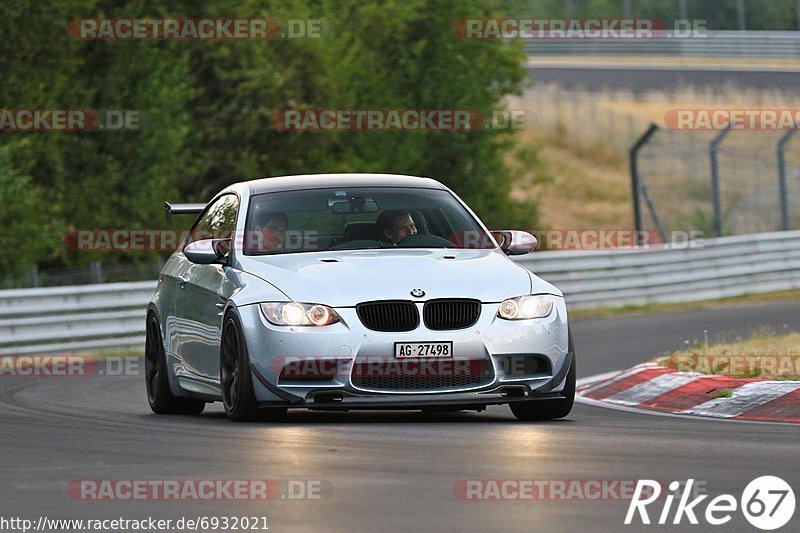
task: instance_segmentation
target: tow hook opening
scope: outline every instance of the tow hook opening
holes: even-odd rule
[[[324,393],[318,394],[314,396],[313,401],[316,404],[320,404],[341,403],[343,400],[343,396],[341,393],[337,393]]]
[[[527,396],[525,387],[504,387],[500,392],[503,397],[514,398],[521,398]]]

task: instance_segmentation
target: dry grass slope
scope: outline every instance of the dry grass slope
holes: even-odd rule
[[[686,88],[673,93],[634,94],[625,92],[570,93],[553,86],[537,87],[521,98],[510,98],[508,109],[523,109],[536,115],[535,126],[517,132],[520,142],[536,147],[539,165],[530,169],[513,192],[517,198],[535,203],[539,210],[540,227],[527,229],[620,229],[632,227],[632,216],[628,148],[651,122],[663,126],[665,113],[671,109],[688,108],[800,108],[800,95],[768,91],[744,91],[731,87],[721,91]],[[773,135],[764,132],[765,148],[771,155],[774,151]],[[731,135],[730,148],[735,149],[736,140]]]

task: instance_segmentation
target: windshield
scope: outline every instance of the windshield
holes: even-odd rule
[[[245,230],[245,254],[252,255],[291,253],[316,251],[391,248],[451,248],[492,249],[497,245],[449,191],[422,188],[358,187],[335,189],[319,189],[258,194],[251,198]]]

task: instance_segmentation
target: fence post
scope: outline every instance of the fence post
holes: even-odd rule
[[[629,153],[632,191],[633,209],[635,236],[635,240],[634,245],[638,245],[642,229],[640,194],[640,180],[638,168],[638,154],[640,150],[648,141],[653,134],[658,130],[658,126],[652,122],[646,131],[635,143],[630,149]]]
[[[719,183],[718,161],[717,156],[719,146],[731,129],[727,128],[722,131],[711,141],[710,146],[711,180],[711,190],[714,215],[714,230],[717,237],[722,237],[722,219]]]
[[[778,168],[779,174],[779,182],[781,217],[781,228],[784,232],[789,230],[788,190],[787,183],[785,157],[785,146],[791,138],[797,131],[797,129],[791,129],[780,139],[777,145]]]
[[[573,129],[584,122],[580,120],[581,112],[583,111],[580,107],[582,103],[578,92],[572,92],[570,99],[572,103],[572,119],[567,128],[568,135],[575,135],[579,143],[584,144],[584,134],[585,128],[579,127],[577,132]]]

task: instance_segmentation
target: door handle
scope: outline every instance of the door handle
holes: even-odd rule
[[[183,289],[185,288],[188,281],[188,278],[182,275],[177,277],[178,280],[180,285],[180,288]]]

